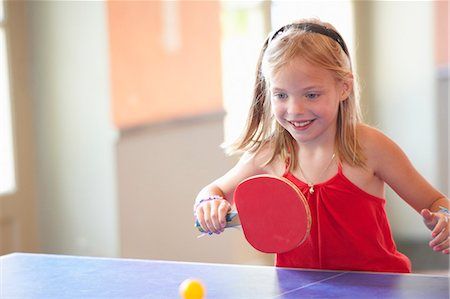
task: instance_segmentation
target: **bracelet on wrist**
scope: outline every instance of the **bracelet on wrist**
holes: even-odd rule
[[[207,197],[199,200],[194,204],[194,213],[200,204],[207,201],[218,200],[224,200],[226,199],[222,196],[218,195],[212,195]]]
[[[446,215],[446,216],[450,216],[450,212],[449,212],[448,208],[442,207],[444,206],[439,206],[439,211],[437,211]]]

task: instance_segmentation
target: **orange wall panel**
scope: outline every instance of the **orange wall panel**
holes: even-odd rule
[[[109,1],[107,6],[108,10],[112,104],[114,124],[119,128],[125,128],[178,118],[182,118],[222,110],[221,63],[220,44],[221,40],[220,17],[220,1],[172,1],[172,18],[167,20],[167,15],[163,13],[166,3],[159,1]],[[169,32],[175,30],[179,46],[173,51],[168,50],[164,42],[167,21],[174,23]]]
[[[435,1],[435,40],[436,62],[437,66],[442,66],[449,65],[449,49],[448,45],[449,41],[449,1]]]

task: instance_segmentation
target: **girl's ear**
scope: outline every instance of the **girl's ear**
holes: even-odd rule
[[[340,101],[345,101],[350,95],[353,89],[353,75],[350,75],[345,78],[345,79],[341,81],[340,97]]]

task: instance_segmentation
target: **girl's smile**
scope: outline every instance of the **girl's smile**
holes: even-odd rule
[[[302,131],[308,129],[312,124],[315,120],[316,119],[311,119],[309,120],[299,120],[295,121],[295,120],[291,121],[287,121],[294,127],[295,130]]]

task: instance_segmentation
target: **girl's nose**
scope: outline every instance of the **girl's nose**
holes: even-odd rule
[[[300,115],[305,113],[306,109],[305,103],[301,99],[297,99],[293,98],[295,99],[291,99],[288,104],[288,113],[294,115]]]

